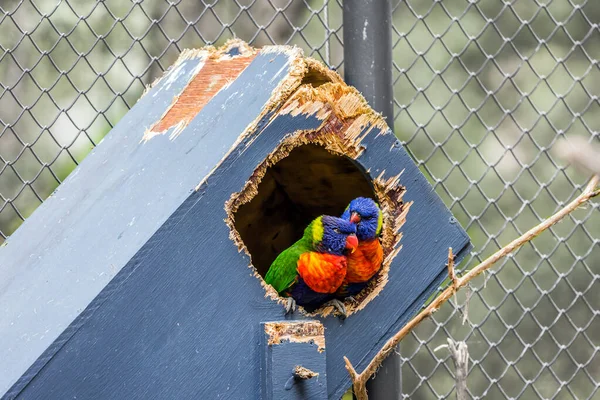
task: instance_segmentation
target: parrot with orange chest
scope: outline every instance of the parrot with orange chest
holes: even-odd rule
[[[383,215],[381,210],[375,201],[369,198],[361,197],[352,200],[340,218],[356,224],[357,236],[359,242],[357,250],[347,255],[347,270],[346,277],[343,284],[336,292],[336,298],[352,298],[367,286],[370,280],[374,278],[381,268],[383,261],[383,249],[380,240],[383,224]]]
[[[341,314],[345,316],[345,309],[339,300],[335,299],[334,294],[343,282],[346,275],[346,254],[354,250],[358,245],[358,240],[356,234],[356,225],[346,220],[331,216],[320,216],[311,222],[304,231],[302,238],[278,255],[271,265],[265,277],[265,282],[269,284],[281,295],[287,297],[286,314],[295,309],[296,305],[300,305],[309,309],[318,307],[329,302],[339,310]]]

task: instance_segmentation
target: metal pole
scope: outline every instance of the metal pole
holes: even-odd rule
[[[393,93],[392,70],[392,26],[391,5],[389,0],[344,0],[343,5],[344,73],[346,83],[355,87],[362,93],[373,109],[383,114],[389,127],[393,129]]]
[[[392,130],[394,117],[393,110],[392,53],[392,26],[391,5],[389,0],[344,0],[343,5],[344,74],[346,82],[360,91],[374,110],[382,113],[388,125]],[[401,357],[393,352],[382,364],[375,377],[367,383],[369,398],[375,400],[396,400],[401,398]]]

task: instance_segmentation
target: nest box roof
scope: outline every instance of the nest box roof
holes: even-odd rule
[[[313,370],[303,373],[318,376],[316,392],[338,399],[351,384],[341,357],[348,356],[359,371],[386,340],[419,309],[444,278],[448,246],[461,258],[469,247],[469,240],[379,114],[375,113],[356,90],[345,85],[338,75],[293,47],[275,46],[255,49],[236,39],[221,47],[184,51],[172,67],[152,85],[106,137],[0,249],[0,391],[10,397],[70,398],[75,397],[120,398],[158,397],[165,398],[257,398],[265,378],[259,373],[282,363],[314,353]],[[347,200],[358,194],[371,194],[384,208],[385,274],[362,296],[343,322],[326,309],[312,314],[302,310],[285,319],[279,297],[261,279],[261,270],[282,247],[288,246],[308,219],[321,212],[341,213]],[[307,321],[311,341],[296,336],[286,322]],[[261,346],[282,346],[292,341],[299,351],[266,353]]]

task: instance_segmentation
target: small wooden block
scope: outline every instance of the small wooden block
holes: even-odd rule
[[[324,328],[320,321],[310,320],[308,321],[288,321],[266,322],[261,323],[262,340],[261,375],[261,398],[269,400],[299,399],[327,399],[326,362]]]

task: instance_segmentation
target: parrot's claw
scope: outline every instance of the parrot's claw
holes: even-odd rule
[[[296,308],[296,304],[295,300],[291,297],[288,297],[286,301],[286,305],[285,308],[286,312],[285,313],[286,315],[290,313],[290,312],[294,312]]]
[[[330,305],[334,307],[341,315],[342,319],[344,319],[347,317],[347,313],[346,308],[343,302],[339,301],[341,300],[334,299],[326,303],[326,305]]]
[[[349,296],[345,298],[345,301],[350,301],[350,302],[355,304],[359,302],[352,296]]]

